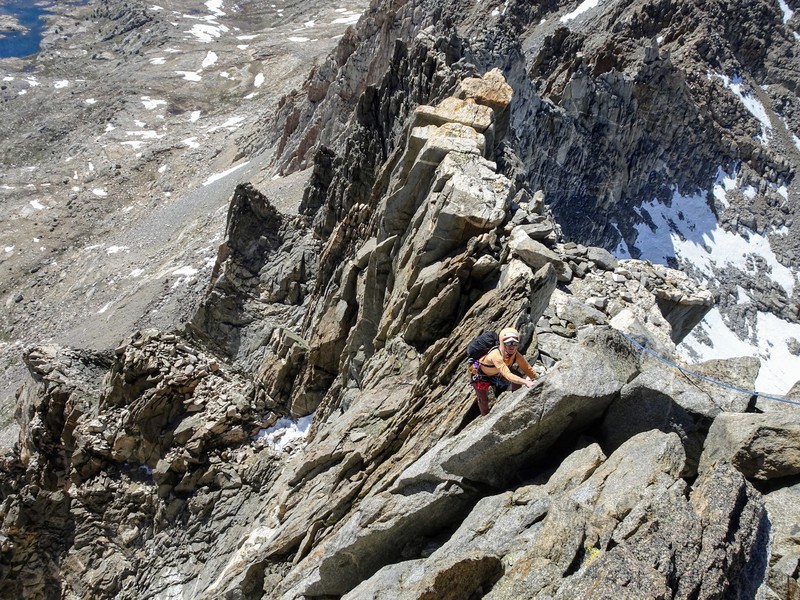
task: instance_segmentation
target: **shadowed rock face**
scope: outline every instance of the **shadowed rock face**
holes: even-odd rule
[[[797,162],[798,68],[786,57],[794,55],[796,19],[765,0],[748,0],[734,18],[724,2],[661,2],[645,7],[637,2],[610,2],[582,12],[560,3],[510,2],[489,15],[485,7],[420,1],[395,4],[395,27],[384,33],[377,15],[365,18],[361,42],[335,76],[330,72],[331,89],[324,99],[309,104],[299,95],[281,111],[298,118],[284,128],[282,168],[313,159],[317,147],[324,149],[319,162],[330,166],[363,149],[358,171],[325,169],[324,187],[314,186],[318,220],[364,199],[376,176],[363,168],[378,150],[387,155],[396,147],[397,133],[415,106],[440,99],[456,88],[450,74],[483,73],[499,67],[515,92],[507,115],[513,136],[505,138],[518,160],[497,159],[501,172],[547,194],[547,206],[570,241],[669,261],[677,267],[666,231],[676,224],[659,223],[657,213],[677,195],[696,198],[690,211],[709,214],[702,223],[689,214],[673,216],[673,220],[689,219],[675,235],[702,248],[731,232],[749,240],[753,233],[766,236],[780,265],[796,270],[798,264],[797,207]],[[774,266],[756,258],[751,268],[727,264],[699,265],[686,258],[679,268],[695,273],[701,267],[727,324],[743,340],[753,333],[760,313],[770,313],[789,323],[798,323],[797,285],[777,285]],[[680,342],[705,314],[704,309],[664,294],[658,303],[673,325],[673,341]],[[381,121],[333,119],[333,115],[352,112],[355,98],[337,93],[347,82],[364,87]],[[407,69],[430,73],[419,61],[420,45],[443,49],[432,88],[424,85],[432,79],[413,76]],[[737,183],[710,194],[724,172]],[[663,255],[648,246],[651,234],[667,245]],[[384,48],[400,37],[391,60]],[[437,14],[449,14],[451,19],[434,22]]]
[[[236,186],[229,208],[224,242],[219,248],[208,291],[191,322],[191,329],[225,353],[233,360],[249,361],[259,354],[259,346],[268,344],[279,324],[285,326],[299,318],[298,306],[304,302],[316,271],[317,262],[314,257],[320,245],[309,237],[306,220],[300,217],[281,214],[264,194],[260,193],[249,184]]]
[[[589,205],[607,207],[646,185],[634,162],[625,184],[588,199],[594,184],[531,169],[548,161],[588,168],[590,154],[606,144],[614,168],[649,144],[678,130],[635,131],[639,119],[667,123],[638,109],[663,85],[689,105],[697,99],[680,66],[687,57],[668,59],[648,40],[665,28],[669,45],[701,14],[700,6],[612,2],[599,21],[618,19],[619,38],[634,47],[603,45],[609,34],[592,37],[584,20],[569,30],[559,19],[573,7],[512,2],[501,8],[419,2],[376,3],[307,82],[308,102],[285,98],[278,162],[287,172],[317,156],[300,215],[289,216],[253,184],[234,188],[224,239],[206,292],[191,324],[180,332],[137,331],[107,355],[41,345],[25,354],[31,377],[19,393],[20,445],[0,456],[0,590],[4,597],[123,598],[497,598],[751,598],[796,587],[798,554],[792,512],[781,508],[796,497],[798,444],[789,413],[753,414],[751,398],[709,379],[751,389],[759,365],[752,360],[712,361],[692,368],[708,379],[696,380],[640,349],[674,360],[675,344],[714,301],[709,291],[679,271],[635,260],[616,260],[608,251],[564,238],[564,231],[609,236],[608,224],[591,216]],[[520,330],[520,348],[540,376],[534,386],[494,395],[490,414],[477,419],[464,359],[467,343],[479,333],[510,326]],[[711,36],[711,47],[686,50],[711,55],[736,47],[733,57],[766,67],[769,57],[733,35],[730,42]],[[598,104],[633,132],[620,137],[579,127]],[[657,180],[690,159],[676,150],[651,163]],[[561,191],[553,199],[530,184],[546,179],[574,185],[574,202]],[[313,415],[312,426],[301,434],[279,418]],[[566,203],[586,210],[561,227]],[[693,163],[681,176],[691,182],[708,167]],[[608,182],[609,172],[597,170],[588,178]],[[748,15],[763,4],[747,2]]]

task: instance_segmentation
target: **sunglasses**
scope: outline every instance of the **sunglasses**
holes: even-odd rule
[[[510,342],[504,342],[504,345],[507,346],[514,347],[518,346],[518,342],[512,341],[508,341]]]

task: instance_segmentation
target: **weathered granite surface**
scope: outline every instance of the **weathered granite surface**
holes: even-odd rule
[[[19,439],[0,455],[0,596],[22,598],[515,598],[789,598],[797,589],[796,499],[798,442],[790,406],[763,415],[754,399],[676,370],[641,347],[674,361],[676,345],[716,301],[715,294],[680,271],[636,260],[618,260],[600,246],[619,240],[606,214],[612,205],[635,220],[634,194],[655,194],[668,182],[690,187],[706,176],[712,160],[743,159],[768,182],[790,181],[792,167],[760,150],[745,127],[725,129],[738,110],[696,66],[716,61],[745,67],[749,78],[781,75],[788,91],[796,68],[779,56],[792,44],[781,24],[775,44],[758,44],[781,18],[771,4],[750,0],[740,7],[752,22],[722,38],[704,27],[728,22],[719,3],[671,3],[608,2],[599,15],[568,18],[573,5],[510,2],[501,7],[399,0],[373,3],[296,93],[281,99],[276,121],[254,117],[235,154],[245,158],[276,142],[275,165],[288,178],[294,169],[312,168],[310,183],[294,213],[266,188],[269,177],[253,166],[251,184],[219,183],[230,203],[187,326],[173,330],[140,327],[108,351],[77,350],[51,343],[28,347],[24,356],[29,376],[17,396]],[[475,334],[512,325],[520,331],[520,346],[540,376],[534,387],[493,396],[489,416],[477,418],[463,353]],[[155,9],[133,5],[119,13],[120,54],[136,57],[169,21]],[[702,376],[750,389],[760,365],[745,357],[692,366]]]

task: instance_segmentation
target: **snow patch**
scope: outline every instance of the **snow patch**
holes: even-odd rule
[[[640,258],[661,264],[668,264],[669,259],[675,259],[692,265],[703,273],[711,273],[714,268],[719,269],[737,268],[746,272],[755,272],[754,257],[760,257],[766,262],[770,278],[791,296],[795,285],[795,276],[790,269],[780,264],[771,248],[767,237],[754,233],[746,238],[722,229],[719,225],[702,192],[695,195],[685,196],[675,191],[669,207],[655,200],[642,205],[640,209],[648,214],[654,225],[654,230],[644,222],[636,226],[637,234],[636,246],[643,253]],[[726,186],[726,182],[718,177],[716,186]]]
[[[221,10],[223,5],[223,0],[208,0],[205,4],[209,11],[216,16],[224,16],[227,14]]]
[[[205,187],[223,178],[247,165],[250,162],[248,161],[233,167],[221,173],[213,175],[206,180],[202,185]]]
[[[145,130],[143,131],[126,131],[126,134],[130,136],[139,137],[143,139],[148,140],[160,139],[164,134],[159,135],[156,131],[152,130]]]
[[[147,96],[143,96],[140,98],[144,106],[148,110],[153,110],[160,106],[164,106],[168,103],[164,100],[154,100]]]
[[[599,3],[599,0],[584,0],[576,9],[560,18],[560,22],[566,22],[574,19],[585,12],[597,7]]]
[[[747,291],[743,288],[741,286],[737,286],[737,304],[745,304],[749,302],[751,298]]]
[[[97,103],[97,100],[93,98],[90,98],[83,101],[88,105],[93,105]]]
[[[178,278],[172,286],[174,288],[187,283],[191,282],[194,278],[194,276],[198,273],[198,269],[190,266],[183,266],[175,269],[171,271],[172,276],[177,274]]]
[[[789,228],[785,225],[784,225],[780,227],[774,227],[772,231],[773,234],[778,235],[783,237],[789,234]]]
[[[664,264],[671,258],[685,265],[691,265],[708,278],[716,271],[735,269],[748,273],[760,272],[785,290],[788,296],[792,296],[799,280],[791,269],[780,264],[771,248],[766,233],[734,234],[721,228],[706,199],[708,194],[701,191],[694,195],[685,195],[675,192],[669,206],[653,201],[642,205],[640,215],[649,219],[653,226],[643,223],[637,226],[636,248],[641,250],[641,259]],[[748,337],[757,341],[757,345],[741,340],[726,325],[718,308],[714,308],[686,339],[679,350],[686,355],[704,360],[757,355],[763,363],[756,383],[759,393],[783,394],[796,382],[800,369],[800,361],[789,352],[787,341],[791,338],[800,339],[800,325],[789,323],[770,313],[759,312]],[[726,193],[737,189],[736,174],[730,175],[719,169],[712,193],[716,200],[727,207]],[[630,248],[623,242],[614,250],[618,258],[628,258]],[[740,287],[737,292],[737,303],[748,303],[748,293]],[[771,235],[786,235],[789,228],[771,228]],[[749,186],[739,190],[747,197],[756,193]],[[713,346],[706,345],[707,336],[712,340]]]
[[[195,24],[191,30],[185,32],[197,38],[201,43],[211,43],[216,39],[221,37],[223,33],[228,32],[228,26],[220,25]]]
[[[265,77],[263,73],[258,73],[255,78],[254,81],[254,87],[258,88],[262,86],[265,80]]]
[[[270,447],[277,450],[283,450],[292,442],[300,440],[304,440],[307,436],[309,428],[313,420],[313,414],[301,418],[296,421],[288,418],[281,418],[272,426],[266,429],[260,431],[252,438],[255,440],[262,440]]]
[[[35,209],[37,210],[41,210],[45,208],[46,207],[39,202],[35,200],[32,201],[30,201],[30,205]]]
[[[341,17],[333,20],[331,24],[336,24],[353,25],[357,23],[360,18],[362,13],[357,13],[343,9],[337,9],[337,12],[343,12],[347,13],[346,16]]]
[[[177,75],[181,75],[183,79],[189,81],[198,82],[202,80],[201,76],[199,71],[175,71]]]
[[[697,357],[701,361],[756,355],[763,362],[755,383],[757,391],[763,394],[782,395],[788,392],[797,380],[800,367],[800,360],[789,351],[788,342],[790,338],[800,339],[800,325],[784,321],[772,314],[761,312],[757,313],[755,332],[759,344],[755,347],[748,342],[742,341],[726,326],[718,309],[714,308],[677,349],[687,358],[691,355]],[[713,345],[709,346],[699,340],[697,335],[704,331],[712,341]]]
[[[129,247],[127,246],[118,246],[114,245],[106,248],[106,253],[109,255],[115,254],[121,252],[127,251]]]
[[[745,88],[741,76],[735,76],[731,79],[725,75],[710,73],[709,78],[713,76],[722,80],[725,86],[729,89],[738,97],[745,107],[762,125],[763,129],[761,133],[757,138],[763,143],[768,142],[768,136],[772,129],[771,121],[764,107],[755,95]]]
[[[213,66],[217,62],[218,58],[217,54],[213,51],[209,51],[206,56],[201,65],[203,69]]]
[[[54,82],[53,88],[57,89],[62,89],[68,87],[70,81],[66,80],[61,80]]]
[[[172,271],[173,274],[184,277],[191,277],[195,275],[199,270],[189,266],[185,266],[183,267],[177,268]]]
[[[787,23],[793,16],[794,12],[788,5],[784,0],[778,0],[778,3],[782,11],[783,15],[783,23]]]
[[[287,39],[292,42],[301,43],[307,42],[311,40],[310,39],[305,37],[299,36],[289,36]]]
[[[193,111],[191,112],[189,122],[193,123],[198,121],[201,115],[201,111],[197,110],[198,111]]]
[[[106,190],[102,188],[95,188],[91,192],[96,196],[101,197],[105,197],[108,195]]]
[[[727,192],[728,192],[736,188],[737,184],[735,175],[729,175],[720,169],[718,169],[716,182],[713,188],[713,195],[726,209],[730,204],[727,198]]]
[[[225,128],[232,132],[233,131],[238,128],[240,124],[244,121],[244,117],[232,117],[220,125],[209,127],[207,130],[210,134],[211,133],[219,129]]]

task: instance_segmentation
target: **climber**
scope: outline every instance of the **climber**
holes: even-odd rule
[[[529,387],[533,386],[537,375],[524,356],[516,351],[520,340],[518,330],[509,327],[499,331],[499,346],[494,347],[485,355],[475,362],[474,372],[472,376],[472,384],[475,390],[479,409],[482,416],[487,415],[489,411],[488,390],[491,385],[494,389],[496,397],[510,386],[512,390],[517,390],[523,385]],[[515,363],[526,374],[525,378],[514,373],[509,367]]]

